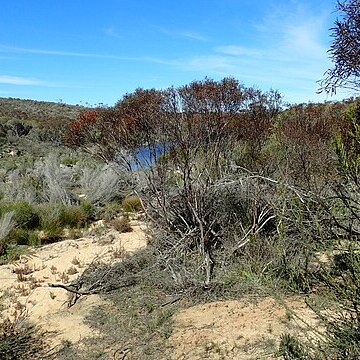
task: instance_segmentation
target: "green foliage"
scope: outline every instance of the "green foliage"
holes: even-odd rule
[[[8,204],[0,204],[0,216],[7,212],[13,211],[13,219],[18,227],[24,229],[33,229],[38,227],[40,220],[39,216],[35,208],[30,204],[24,201],[21,202]]]
[[[0,117],[19,120],[25,122],[34,121],[41,124],[56,125],[60,123],[66,123],[76,118],[78,114],[84,107],[76,105],[76,106],[51,102],[47,102],[30,100],[26,100],[10,98],[0,98]]]
[[[62,205],[64,206],[60,206],[59,219],[60,224],[64,227],[77,228],[83,227],[87,223],[88,219],[87,215],[84,208],[81,206],[66,206]]]
[[[360,91],[360,82],[359,78],[360,68],[360,64],[359,60],[360,56],[360,0],[338,0],[336,9],[339,15],[331,29],[333,41],[328,52],[334,64],[333,68],[326,71],[324,78],[320,83],[321,87],[320,91],[324,91],[333,94],[339,88],[352,89],[356,91]]]
[[[9,241],[13,242],[18,245],[29,245],[29,232],[27,229],[17,228],[18,229],[13,229],[9,234],[8,239],[9,237]]]
[[[44,359],[46,354],[44,336],[37,328],[26,323],[21,323],[15,320],[15,321],[6,320],[0,324],[0,359],[5,360],[13,360]],[[47,351],[49,356],[50,352],[51,351]]]
[[[340,165],[340,170],[344,176],[358,183],[360,180],[360,102],[352,104],[348,107],[345,116],[346,126],[343,132],[337,136],[335,143],[338,158]]]
[[[85,216],[87,221],[94,220],[96,217],[96,211],[97,213],[95,206],[90,202],[86,200],[85,200],[80,203],[80,206]]]
[[[88,223],[89,219],[89,213],[86,212],[86,207],[78,206],[67,206],[60,204],[55,203],[51,204],[50,203],[39,206],[40,218],[41,216],[40,224],[40,228],[45,231],[48,235],[55,236],[61,235],[65,227],[72,228],[80,228],[84,226]]]
[[[346,125],[336,140],[336,148],[342,180],[334,184],[334,196],[329,197],[322,201],[322,205],[329,213],[333,222],[333,236],[340,239],[337,252],[333,254],[331,264],[322,264],[318,277],[322,288],[328,292],[328,296],[334,298],[334,305],[325,311],[320,310],[310,304],[325,329],[324,333],[319,337],[317,333],[304,342],[290,337],[283,337],[281,344],[281,351],[285,359],[360,359],[360,253],[357,245],[359,217],[358,197],[360,189],[359,185],[360,153],[360,107],[358,102],[349,106],[346,112]],[[319,223],[320,228],[327,225]],[[304,352],[305,347],[309,352]]]
[[[111,202],[107,203],[101,208],[99,212],[99,216],[106,221],[109,221],[113,219],[117,216],[123,211],[122,204],[118,202]]]
[[[304,346],[300,341],[299,339],[288,334],[282,334],[281,339],[279,347],[278,356],[280,356],[285,360],[310,360],[311,358],[304,347]]]
[[[41,215],[40,228],[45,231],[48,236],[61,236],[63,229],[63,227],[60,221],[60,206],[57,204],[44,204],[39,207],[39,211]]]
[[[15,228],[10,231],[10,232],[6,239],[7,244],[8,243],[12,243],[18,245],[26,245],[35,246],[40,245],[40,240],[38,236],[36,231],[22,228]]]
[[[323,283],[331,290],[334,295],[339,307],[326,316],[320,313],[318,315],[326,327],[327,331],[326,336],[325,351],[335,354],[337,359],[360,359],[360,257],[359,248],[350,245],[348,249],[344,250],[342,257],[334,263],[332,271],[325,270],[323,277]]]
[[[142,205],[141,201],[139,197],[135,195],[131,195],[126,197],[125,197],[122,202],[122,207],[125,212],[137,212],[142,210]]]
[[[342,251],[342,253],[336,256],[331,268],[324,265],[322,268],[321,282],[322,288],[327,290],[327,297],[332,299],[332,306],[325,310],[318,307],[310,302],[309,304],[319,320],[325,331],[319,334],[315,329],[311,329],[307,336],[307,340],[303,340],[287,335],[282,336],[279,350],[279,354],[285,359],[307,359],[311,360],[324,359],[354,360],[360,358],[360,256],[359,249],[351,246],[347,249]]]
[[[69,156],[66,156],[61,159],[61,163],[65,166],[72,166],[77,164],[79,160],[80,159]]]

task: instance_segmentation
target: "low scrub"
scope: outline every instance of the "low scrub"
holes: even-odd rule
[[[125,212],[137,212],[142,210],[142,205],[141,201],[139,197],[135,195],[131,195],[126,197],[125,197],[122,202],[122,207]]]
[[[27,360],[32,359],[36,360],[45,359],[50,359],[51,351],[46,349],[45,340],[46,335],[37,328],[26,323],[23,319],[19,318],[11,322],[8,318],[0,324],[0,358],[3,360]]]
[[[10,203],[0,204],[0,216],[4,214],[9,212],[13,212],[12,220],[16,223],[16,226],[21,228],[28,229],[34,229],[38,227],[40,220],[39,215],[34,207],[30,204],[26,202],[22,201],[17,203]]]
[[[38,235],[36,231],[20,228],[16,228],[11,230],[8,236],[9,240],[10,241],[14,244],[19,245],[26,245],[35,246],[40,244],[40,240]]]
[[[124,192],[129,189],[129,175],[124,171],[114,171],[110,166],[98,166],[94,168],[86,168],[82,169],[79,182],[80,191],[85,195],[87,200],[96,205],[103,205],[109,202],[117,200],[124,196]]]
[[[110,220],[110,225],[117,231],[121,233],[130,232],[132,231],[132,228],[130,224],[130,220],[128,216],[122,216],[122,217],[114,219],[111,222]]]
[[[91,213],[87,212],[85,207],[79,206],[65,206],[61,204],[55,204],[44,204],[39,207],[40,219],[40,229],[44,231],[51,236],[60,235],[64,228],[80,228],[86,225],[89,221],[89,214],[91,217]]]

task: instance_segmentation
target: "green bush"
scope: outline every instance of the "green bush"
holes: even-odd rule
[[[123,211],[121,203],[117,202],[111,202],[106,204],[101,208],[99,216],[106,221],[110,221],[113,219]]]
[[[43,359],[46,353],[45,348],[44,335],[35,327],[19,321],[14,321],[6,320],[0,324],[0,359],[5,360],[14,360]]]
[[[288,360],[297,360],[295,359],[302,360],[311,359],[305,349],[303,344],[297,338],[292,336],[288,334],[282,334],[281,339],[279,347],[278,356],[281,356],[283,359]]]
[[[335,260],[331,268],[324,265],[322,271],[322,288],[327,290],[327,297],[333,301],[331,309],[324,311],[309,303],[311,308],[317,316],[321,325],[325,330],[320,336],[316,329],[311,329],[304,340],[288,335],[283,335],[281,339],[279,350],[279,355],[286,359],[306,359],[310,360],[325,359],[354,360],[360,358],[360,334],[359,330],[360,326],[360,255],[359,250],[351,246],[346,250],[343,251],[342,261]]]
[[[27,229],[18,228],[14,228],[8,235],[9,241],[18,245],[28,245],[29,243],[29,233]]]
[[[18,245],[28,245],[35,246],[40,244],[40,240],[36,232],[31,230],[19,228],[14,228],[9,234],[7,238],[10,242],[15,244]]]
[[[51,232],[55,232],[66,227],[71,228],[79,228],[85,226],[89,221],[91,214],[89,214],[89,209],[83,206],[66,206],[61,204],[55,203],[50,204],[44,204],[39,206],[40,220],[40,226],[42,230]]]
[[[84,208],[80,206],[61,206],[60,209],[59,217],[59,221],[62,227],[64,227],[77,228],[82,227],[87,223],[88,219],[87,215],[85,212]]]
[[[76,165],[79,160],[78,158],[74,158],[70,156],[66,156],[61,159],[61,163],[66,166],[71,166]]]
[[[96,218],[96,209],[89,201],[85,200],[81,202],[80,206],[85,215],[87,220],[95,220]]]
[[[5,204],[0,205],[0,216],[7,212],[13,211],[14,213],[13,218],[18,228],[27,229],[34,229],[39,226],[40,220],[39,215],[36,209],[32,205],[27,202],[17,202],[19,203]]]
[[[40,229],[46,232],[47,235],[52,236],[61,236],[63,228],[60,219],[60,206],[57,204],[44,204],[39,206],[40,220]]]
[[[125,197],[122,202],[122,207],[125,212],[137,212],[142,210],[142,206],[141,201],[139,197],[135,195],[131,195],[126,197]]]
[[[28,236],[28,244],[31,246],[36,246],[41,245],[41,241],[38,235],[35,231],[29,231]]]

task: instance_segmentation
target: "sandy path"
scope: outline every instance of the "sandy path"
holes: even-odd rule
[[[104,263],[109,263],[121,260],[121,255],[124,251],[133,252],[146,246],[145,225],[137,221],[131,221],[132,232],[120,234],[114,230],[108,230],[103,236],[91,236],[73,240],[67,240],[41,247],[33,250],[14,264],[0,266],[0,319],[25,311],[30,321],[41,326],[44,330],[56,332],[52,340],[53,344],[57,344],[64,340],[76,342],[85,337],[97,335],[83,321],[84,317],[91,307],[100,305],[102,300],[96,295],[89,296],[81,299],[71,308],[67,307],[68,294],[64,289],[48,287],[48,283],[60,283],[67,284],[79,276],[91,262],[98,261]]]

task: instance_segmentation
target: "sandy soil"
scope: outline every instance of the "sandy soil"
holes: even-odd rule
[[[131,221],[132,232],[120,234],[114,230],[108,230],[101,235],[92,235],[75,240],[67,240],[37,248],[20,258],[16,263],[0,266],[0,318],[17,316],[21,313],[26,314],[29,320],[40,326],[47,331],[54,331],[53,346],[65,340],[76,342],[85,337],[97,335],[83,321],[84,317],[91,307],[100,304],[102,300],[96,295],[89,296],[79,300],[73,307],[68,308],[68,293],[62,288],[50,288],[47,283],[57,283],[68,284],[82,273],[90,263],[96,262],[109,263],[120,260],[124,252],[133,252],[146,246],[145,225],[138,221]],[[90,233],[102,234],[102,222],[90,229]]]
[[[245,300],[216,302],[193,307],[180,312],[174,319],[174,330],[169,342],[173,349],[169,358],[176,360],[185,359],[190,360],[211,359],[272,359],[273,352],[277,349],[280,337],[284,332],[296,334],[307,327],[282,306],[271,298],[264,298],[256,303]],[[313,313],[307,307],[303,300],[299,298],[288,298],[286,302],[287,306],[309,324],[317,327],[317,322]]]
[[[50,288],[47,283],[59,283],[68,284],[82,273],[91,262],[109,263],[120,260],[124,252],[133,252],[146,246],[145,225],[137,221],[131,221],[133,232],[120,234],[114,230],[106,230],[101,235],[101,222],[92,229],[93,235],[74,240],[67,240],[37,248],[21,258],[17,263],[0,266],[0,319],[25,312],[31,321],[48,331],[53,331],[52,345],[56,346],[65,340],[76,342],[87,337],[96,337],[96,332],[84,323],[84,318],[92,307],[101,305],[104,300],[98,296],[94,295],[83,297],[72,307],[68,307],[68,293],[60,288]],[[182,360],[219,359],[271,359],[274,351],[277,347],[281,334],[285,332],[298,333],[305,325],[272,298],[260,298],[257,302],[247,299],[209,303],[189,308],[174,316],[173,333],[166,343],[172,349],[170,354],[164,355],[164,359]],[[317,326],[316,319],[301,298],[286,298],[287,306],[310,324]]]

